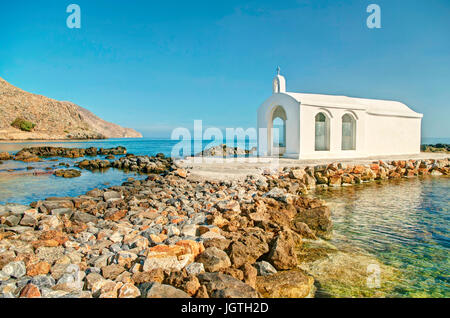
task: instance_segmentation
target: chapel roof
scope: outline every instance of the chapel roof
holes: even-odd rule
[[[306,105],[326,107],[332,107],[345,108],[359,110],[366,110],[368,114],[381,115],[400,116],[420,118],[424,116],[423,115],[414,111],[406,105],[397,101],[383,100],[359,98],[335,95],[313,94],[300,93],[286,92],[285,94],[290,96],[302,104]]]

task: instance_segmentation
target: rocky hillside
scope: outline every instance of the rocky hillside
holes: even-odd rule
[[[139,138],[143,136],[140,133],[130,128],[125,128],[115,124],[107,122],[98,117],[88,110],[70,102],[62,102],[47,97],[26,92],[8,83],[4,79],[0,78],[0,140],[59,139],[93,139],[116,138]],[[18,118],[32,123],[35,126],[29,131],[10,126]]]

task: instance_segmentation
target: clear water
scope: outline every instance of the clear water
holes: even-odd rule
[[[69,163],[72,169],[75,163],[82,159],[55,158],[46,158],[43,162],[35,163],[26,163],[14,161],[6,161],[0,165],[0,205],[8,202],[26,204],[53,196],[78,196],[94,188],[103,188],[113,185],[120,185],[130,177],[137,179],[146,177],[132,172],[124,172],[113,168],[100,172],[92,172],[84,169],[80,178],[66,179],[49,175],[32,175],[33,171],[45,171],[45,168],[56,168],[59,163]],[[149,155],[153,156],[159,153],[163,153],[167,156],[182,156],[191,155],[211,146],[227,142],[220,140],[182,142],[175,140],[151,139],[141,138],[143,139],[119,139],[97,140],[84,142],[62,142],[58,141],[42,142],[22,142],[0,143],[0,152],[8,152],[13,154],[26,147],[48,146],[74,148],[86,148],[90,147],[107,148],[122,146],[126,147],[128,152],[137,155]],[[240,142],[235,145],[249,149],[254,146],[255,142]],[[183,150],[173,154],[173,148]],[[35,170],[27,170],[27,167],[33,167]],[[50,161],[55,159],[59,161]]]
[[[374,256],[382,263],[394,268],[398,274],[389,281],[381,281],[381,288],[390,287],[383,296],[392,297],[450,297],[450,209],[450,179],[446,177],[429,177],[422,179],[417,178],[385,181],[377,183],[319,191],[318,196],[327,201],[331,209],[334,226],[333,237],[330,242],[338,247],[346,248],[350,247]],[[333,296],[350,296],[344,286],[341,294]],[[334,289],[333,293],[340,292]]]

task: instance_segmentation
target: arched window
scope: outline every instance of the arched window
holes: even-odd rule
[[[330,149],[330,128],[329,119],[323,112],[319,113],[315,116],[315,150],[318,151],[329,151]]]
[[[349,114],[345,114],[342,118],[342,150],[355,150],[356,148],[356,121],[353,116]]]

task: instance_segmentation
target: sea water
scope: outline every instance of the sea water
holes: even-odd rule
[[[450,297],[450,179],[446,177],[435,177],[431,177],[392,180],[319,191],[317,195],[326,201],[332,212],[334,231],[332,238],[329,242],[339,249],[357,251],[361,254],[371,255],[381,263],[394,270],[395,275],[382,277],[378,288],[382,297]],[[333,288],[332,293],[334,297],[344,297],[360,296],[359,291],[344,283],[338,288]]]

